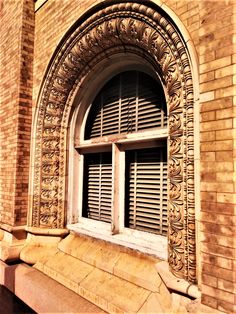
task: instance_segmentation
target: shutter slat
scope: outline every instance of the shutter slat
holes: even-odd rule
[[[165,104],[165,97],[161,85],[148,75],[142,72],[132,71],[127,71],[118,75],[109,81],[102,89],[92,104],[87,120],[85,134],[85,139],[88,139],[108,135],[113,135],[123,133],[132,133],[137,131],[146,129],[166,127],[167,123]]]
[[[127,153],[127,172],[128,178],[126,182],[128,194],[128,199],[126,207],[126,226],[135,229],[159,234],[166,235],[166,230],[165,226],[167,223],[167,178],[166,155],[166,147],[160,147],[162,148],[150,149],[146,149],[131,151]]]
[[[83,205],[83,214],[84,216],[92,219],[106,222],[110,222],[111,218],[111,202],[112,180],[112,172],[111,153],[100,153],[96,154],[89,154],[85,155],[85,171],[84,176],[85,180],[84,187],[84,196],[85,201]]]

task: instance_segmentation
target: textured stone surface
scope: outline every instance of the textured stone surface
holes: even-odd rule
[[[114,274],[117,276],[134,283],[138,285],[154,292],[160,292],[161,279],[155,267],[155,262],[141,257],[134,256],[130,254],[126,253],[122,253],[119,258],[114,268]]]
[[[197,257],[200,270],[198,274],[198,281],[204,285],[204,292],[202,298],[202,302],[216,309],[220,309],[226,312],[235,312],[235,306],[230,295],[235,289],[235,242],[231,239],[235,238],[235,167],[234,163],[235,157],[235,65],[236,61],[235,48],[235,1],[190,1],[164,0],[154,2],[158,4],[164,3],[163,9],[171,14],[175,13],[181,21],[178,26],[182,33],[184,26],[187,30],[194,44],[199,64],[199,73],[200,85],[195,87],[200,89],[200,104],[196,104],[195,108],[200,109],[201,173],[201,204],[202,214],[197,217],[199,221],[198,238],[203,244],[199,245]],[[45,70],[49,63],[52,55],[61,39],[69,28],[86,10],[101,1],[86,0],[81,2],[48,0],[35,14],[35,38],[33,22],[33,6],[34,2],[25,0],[13,1],[3,0],[0,5],[1,15],[1,68],[0,72],[1,80],[0,84],[1,96],[0,117],[1,121],[0,136],[0,213],[1,223],[12,225],[22,225],[26,223],[28,196],[28,190],[31,113],[32,103],[31,98],[33,93],[33,108],[35,108]],[[88,259],[91,263],[96,263],[95,254],[91,253]],[[78,251],[78,256],[83,254],[88,248],[84,245],[84,250]],[[33,53],[33,44],[35,40],[35,49]],[[34,65],[31,64],[34,53]],[[58,27],[54,28],[55,20]],[[32,66],[35,70],[32,75]]]
[[[118,250],[114,250],[114,246],[111,245],[105,242],[101,242],[98,247],[97,243],[93,243],[93,245],[89,246],[88,250],[83,254],[82,259],[84,261],[97,267],[98,268],[103,270],[107,272],[113,273],[116,263],[120,256],[120,251]]]
[[[35,264],[38,260],[43,258],[44,257],[50,257],[48,256],[53,255],[59,250],[54,246],[44,246],[34,245],[30,245],[25,247],[21,250],[20,255],[21,260],[29,264]]]
[[[30,267],[26,265],[20,265],[16,268],[15,277],[15,294],[38,313],[103,313],[102,309],[87,301],[72,291],[63,286],[57,282],[36,269]]]
[[[161,303],[165,303],[163,302],[164,297],[162,295],[160,298],[160,295],[156,293],[151,293],[148,298],[145,302],[141,308],[138,312],[139,313],[153,313],[155,310],[155,313],[169,313],[173,311],[171,302],[167,302],[169,303],[167,307],[162,305]]]
[[[90,246],[92,246],[92,243],[95,241],[91,238],[88,238],[76,236],[73,234],[71,234],[64,239],[64,240],[59,243],[58,248],[63,252],[71,255],[76,258],[81,259],[87,250],[88,251]]]
[[[171,294],[165,286],[158,274],[155,268],[155,264],[159,261],[155,258],[126,249],[116,245],[109,244],[103,241],[94,239],[89,237],[70,235],[58,244],[60,251],[50,257],[41,259],[33,266],[45,274],[78,294],[108,312],[130,312],[134,313],[138,311],[143,307],[142,311],[148,313],[149,310],[160,312],[170,312],[172,305]],[[155,291],[152,298],[148,299],[152,292]]]
[[[98,269],[95,269],[86,279],[82,281],[79,290],[81,295],[97,305],[102,306],[102,304],[108,305],[102,309],[110,311],[110,308],[116,309],[123,312],[132,312],[134,313],[138,311],[151,292],[126,281]]]
[[[93,270],[92,266],[81,261],[71,256],[61,252],[59,252],[48,258],[47,260],[39,261],[34,267],[42,271],[50,277],[54,279],[62,284],[67,287],[76,292],[78,292],[78,288],[81,281]]]

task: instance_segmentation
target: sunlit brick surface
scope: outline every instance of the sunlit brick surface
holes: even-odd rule
[[[225,312],[236,312],[235,298],[236,284],[236,244],[235,235],[236,213],[235,205],[236,201],[235,141],[236,103],[236,47],[235,42],[236,30],[236,1],[163,0],[163,9],[171,10],[181,21],[180,32],[185,26],[195,47],[199,74],[195,82],[199,95],[200,124],[199,128],[200,146],[200,196],[201,210],[197,233],[200,244],[198,252],[198,279],[202,293],[202,303]],[[71,26],[90,8],[102,1],[90,0],[85,1],[73,0],[48,0],[34,13],[34,0],[19,0],[15,1],[3,0],[0,5],[1,22],[0,33],[1,39],[0,66],[0,122],[0,224],[13,226],[26,224],[28,205],[29,166],[31,126],[31,111],[35,108],[46,69],[57,46]]]

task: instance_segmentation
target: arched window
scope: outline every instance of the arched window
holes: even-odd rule
[[[98,93],[93,102],[87,115],[84,132],[84,139],[77,149],[83,160],[82,205],[82,218],[112,224],[112,229],[119,233],[120,227],[153,233],[165,236],[167,232],[167,114],[165,96],[160,82],[144,72],[131,70],[123,72],[110,79]]]

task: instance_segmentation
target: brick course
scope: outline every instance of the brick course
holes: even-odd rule
[[[201,247],[202,253],[202,302],[224,312],[230,312],[235,310],[235,269],[232,264],[236,257],[235,225],[236,220],[235,197],[235,167],[234,163],[235,139],[234,125],[235,113],[233,98],[236,92],[234,78],[235,68],[233,64],[233,37],[235,32],[232,24],[236,22],[232,18],[235,11],[235,3],[231,1],[227,3],[223,1],[216,1],[213,6],[208,2],[201,2],[202,9],[200,13],[203,23],[199,31],[201,39],[199,49],[200,59],[200,93],[214,92],[212,99],[201,104],[201,123],[200,127],[202,180],[201,181],[201,207],[202,211],[201,218],[202,243]],[[211,139],[207,138],[207,132],[213,134]],[[217,15],[217,23],[213,22]]]
[[[202,276],[211,276],[216,283],[217,293],[213,295],[212,290],[209,291],[204,287],[202,302],[213,307],[226,311],[227,306],[232,303],[232,297],[226,300],[224,291],[220,294],[221,289],[227,292],[227,286],[218,285],[217,279],[218,273],[223,274],[226,270],[226,280],[232,277],[232,268],[223,268],[231,265],[234,257],[234,247],[232,239],[235,234],[234,226],[235,204],[235,183],[233,153],[235,149],[234,134],[233,130],[235,114],[233,106],[235,91],[233,86],[235,69],[233,63],[234,55],[233,36],[232,25],[235,8],[234,1],[216,1],[213,6],[212,1],[184,1],[168,0],[163,2],[175,12],[188,30],[195,46],[199,58],[200,102],[201,122],[200,126],[201,154],[201,195],[202,217],[202,255],[200,260],[203,264]],[[42,76],[53,52],[66,30],[75,22],[85,9],[96,3],[95,1],[83,1],[83,5],[77,5],[73,1],[69,5],[62,0],[55,11],[55,1],[51,0],[41,9],[36,14],[36,24],[34,78],[34,100],[36,100]],[[56,19],[59,24],[56,31],[51,26]],[[210,284],[203,280],[205,287]],[[44,44],[44,51],[39,48]],[[62,16],[62,12],[66,12],[66,16]],[[210,262],[210,267],[205,266]]]
[[[189,32],[199,58],[200,108],[201,176],[201,195],[202,217],[200,238],[202,239],[201,256],[199,261],[202,266],[203,291],[202,302],[215,308],[225,311],[233,307],[232,286],[222,283],[218,284],[218,276],[221,280],[232,281],[233,271],[233,261],[235,257],[233,238],[235,234],[234,226],[235,220],[235,181],[233,157],[235,146],[234,140],[235,136],[233,129],[235,122],[235,112],[233,108],[235,91],[234,87],[235,81],[234,75],[235,69],[233,63],[236,59],[234,53],[232,24],[235,7],[234,1],[215,1],[213,5],[212,1],[187,1],[165,0],[164,3],[175,12]],[[79,18],[85,9],[100,1],[69,2],[49,0],[36,14],[35,51],[34,76],[34,104],[37,99],[39,88],[44,72],[52,54],[66,30]],[[59,24],[56,30],[51,26],[56,19]],[[208,282],[205,276],[211,276],[212,280]]]
[[[32,69],[33,53],[34,31],[34,4],[33,0],[21,0],[17,1],[2,1],[0,36],[1,36],[1,50],[0,85],[1,97],[0,118],[1,122],[0,131],[0,210],[1,223],[13,226],[26,224],[28,205],[28,189],[31,124],[32,92]]]
[[[179,18],[189,33],[196,50],[199,64],[200,122],[200,163],[201,175],[200,190],[201,212],[199,238],[202,242],[198,258],[198,262],[202,275],[202,303],[225,312],[234,312],[235,308],[235,288],[236,280],[235,276],[236,266],[235,260],[236,180],[235,145],[236,107],[235,73],[236,56],[235,23],[236,4],[234,0],[202,1],[164,0],[163,3],[171,9]],[[67,31],[87,9],[100,2],[96,0],[74,1],[70,0],[66,1],[49,0],[33,15],[33,0],[24,0],[12,1],[4,0],[1,4],[1,17],[2,25],[0,29],[2,50],[0,55],[1,63],[0,71],[1,79],[0,84],[1,96],[0,119],[0,216],[1,223],[6,223],[12,226],[26,223],[27,209],[28,181],[31,127],[31,110],[35,108],[39,95],[39,91],[48,64],[57,46]],[[35,19],[35,34],[34,31],[34,17]]]

